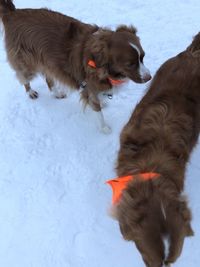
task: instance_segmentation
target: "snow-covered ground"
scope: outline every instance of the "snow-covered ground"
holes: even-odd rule
[[[140,267],[144,266],[140,256],[132,243],[125,242],[120,235],[117,222],[113,221],[107,214],[111,201],[111,190],[104,183],[107,179],[115,177],[114,167],[119,145],[119,132],[128,119],[135,105],[145,92],[146,85],[138,85],[130,82],[117,93],[112,100],[107,100],[108,104],[104,111],[106,119],[113,129],[112,134],[104,135],[99,131],[95,113],[88,109],[84,114],[80,105],[78,93],[70,93],[67,99],[57,100],[50,95],[43,80],[39,78],[35,79],[33,86],[39,91],[40,97],[35,101],[30,100],[17,80],[6,59],[2,36],[0,43],[0,173],[0,267]],[[73,0],[69,1],[57,0],[15,0],[16,7],[47,7],[64,13],[89,23],[93,23],[114,28],[118,24],[133,24],[137,27],[141,42],[146,52],[145,63],[153,74],[162,63],[182,50],[191,42],[192,38],[200,29],[200,0],[128,0],[124,1],[120,0]],[[181,267],[193,267],[200,266],[199,248],[200,244],[200,167],[199,163],[200,147],[196,147],[188,167],[186,187],[193,213],[193,226],[195,233],[194,237],[186,240],[182,256],[174,266]]]

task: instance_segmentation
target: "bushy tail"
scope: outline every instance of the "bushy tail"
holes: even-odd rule
[[[11,0],[0,0],[0,17],[1,19],[4,15],[5,14],[9,12],[14,11],[16,9],[14,3],[13,5],[13,1]]]

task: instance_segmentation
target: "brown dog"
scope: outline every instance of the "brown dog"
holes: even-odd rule
[[[16,72],[19,80],[25,87],[27,92],[31,98],[37,98],[38,93],[31,89],[30,82],[37,73],[45,74],[48,87],[51,91],[54,86],[54,81],[58,81],[63,84],[75,89],[83,88],[81,96],[85,103],[90,105],[95,111],[99,112],[103,130],[105,131],[109,130],[104,121],[98,96],[99,92],[110,90],[115,85],[126,77],[138,83],[144,83],[151,79],[149,71],[143,64],[144,51],[141,46],[134,27],[119,26],[116,31],[113,31],[96,26],[83,23],[71,17],[66,16],[59,13],[44,9],[16,9],[11,0],[0,0],[0,16],[3,22],[5,30],[5,40],[7,53],[9,62]]]
[[[172,58],[163,64],[157,72],[153,80],[147,93],[137,106],[130,119],[122,131],[120,141],[120,147],[116,169],[119,178],[108,182],[112,184],[117,202],[113,205],[114,211],[114,215],[119,222],[121,233],[126,240],[134,241],[142,256],[147,267],[160,267],[164,265],[168,266],[172,263],[174,263],[181,253],[185,237],[191,236],[193,232],[190,224],[191,220],[191,214],[186,200],[182,195],[184,188],[184,179],[186,167],[190,154],[198,139],[200,127],[200,35],[199,33],[187,50]],[[168,238],[169,251],[165,253],[164,239]]]

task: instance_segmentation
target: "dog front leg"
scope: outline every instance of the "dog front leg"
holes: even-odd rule
[[[106,124],[103,113],[101,107],[100,101],[96,93],[92,92],[86,88],[82,91],[81,95],[81,99],[84,101],[85,105],[89,104],[94,111],[96,111],[97,117],[98,115],[98,121],[99,119],[101,129],[103,133],[107,134],[111,133],[111,128]]]
[[[105,122],[104,116],[101,110],[98,112],[97,113],[97,114],[99,118],[100,123],[102,132],[105,134],[110,134],[111,133],[111,129],[110,126],[108,126]]]
[[[99,123],[100,121],[100,126],[103,133],[107,134],[111,133],[111,128],[106,124],[103,113],[101,107],[100,101],[97,95],[93,93],[89,93],[89,104],[92,108],[93,110],[97,112]]]

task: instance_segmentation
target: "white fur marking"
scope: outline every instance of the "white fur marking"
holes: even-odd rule
[[[137,52],[138,53],[139,67],[139,72],[141,79],[144,79],[145,77],[150,75],[150,72],[140,60],[140,56],[141,54],[139,48],[135,45],[131,43],[129,43],[133,49],[134,48]]]
[[[146,76],[149,76],[150,75],[150,71],[147,69],[143,63],[139,62],[139,72],[142,79]]]
[[[60,98],[58,99],[66,98],[68,94],[70,91],[70,87],[69,87],[54,79],[53,78],[53,82],[54,84],[52,88],[52,93],[55,98]]]
[[[59,91],[57,87],[53,87],[52,92],[55,98],[62,99],[62,98],[66,98],[67,96],[66,91],[65,90],[61,90],[61,88]]]
[[[139,58],[141,54],[139,48],[135,45],[129,42],[129,43],[133,49],[134,48],[138,53]]]
[[[161,202],[161,210],[165,220],[166,220],[166,214],[162,201]]]
[[[98,114],[101,127],[102,132],[105,134],[110,134],[111,133],[111,129],[105,122],[103,114],[100,110],[99,112],[96,113]]]

